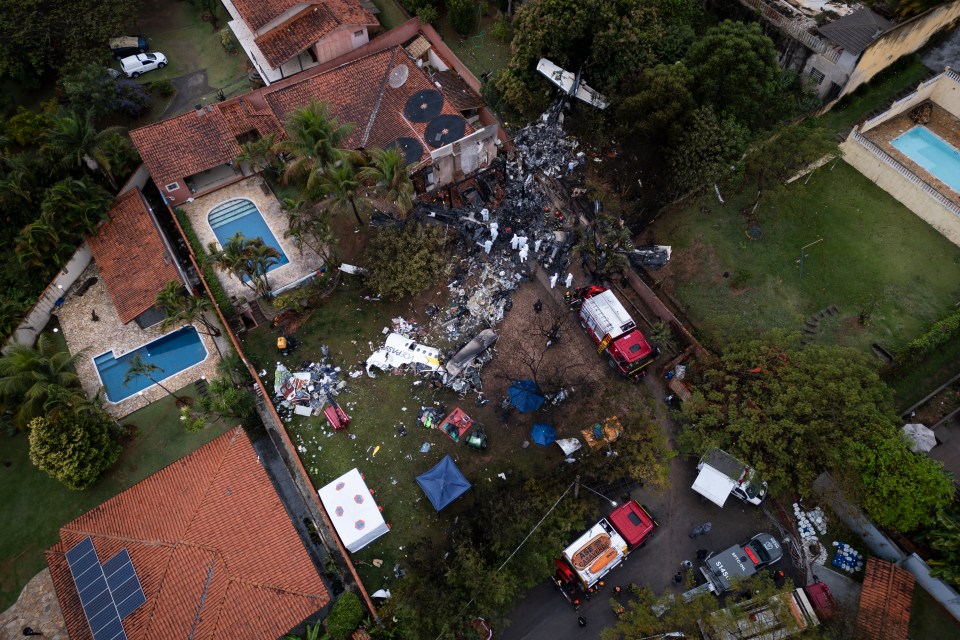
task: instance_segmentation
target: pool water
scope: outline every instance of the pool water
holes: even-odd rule
[[[891,141],[892,145],[956,192],[960,193],[960,151],[923,126],[917,126]]]
[[[289,263],[289,260],[255,204],[251,200],[239,198],[227,201],[214,208],[208,215],[208,221],[221,246],[225,245],[229,239],[239,233],[248,238],[261,238],[266,245],[278,250],[280,256],[279,261],[268,269],[268,272],[281,266]]]
[[[93,359],[106,392],[107,399],[111,402],[119,402],[155,384],[150,378],[140,375],[134,376],[127,385],[123,383],[131,360],[138,354],[143,362],[156,365],[159,369],[151,374],[152,379],[159,382],[205,360],[207,352],[196,329],[191,325],[170,333],[117,358],[112,350]]]

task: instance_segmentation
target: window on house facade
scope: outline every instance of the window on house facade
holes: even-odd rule
[[[817,85],[821,84],[825,77],[824,73],[814,68],[811,72],[810,75],[812,79]]]
[[[362,37],[364,33],[363,30],[359,30],[359,31],[354,32],[354,37]]]
[[[165,188],[168,192],[173,192],[181,188],[178,182],[174,182],[166,185]]]

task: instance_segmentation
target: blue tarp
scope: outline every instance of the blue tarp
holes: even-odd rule
[[[433,468],[417,477],[416,480],[436,510],[440,511],[472,487],[470,482],[465,478],[448,454]]]
[[[538,410],[545,400],[540,389],[536,383],[529,379],[514,382],[509,388],[508,393],[509,402],[522,413]]]
[[[540,445],[546,446],[555,442],[556,431],[553,426],[545,423],[537,423],[532,426],[531,437],[534,442]]]

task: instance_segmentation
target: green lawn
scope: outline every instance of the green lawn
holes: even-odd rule
[[[121,423],[137,425],[137,436],[125,445],[124,451],[114,468],[91,489],[80,492],[71,491],[30,464],[26,433],[5,440],[0,470],[0,522],[6,523],[0,530],[0,612],[14,603],[25,583],[46,566],[44,550],[57,542],[61,526],[158,470],[187,454],[223,432],[220,427],[212,427],[200,433],[188,433],[183,429],[173,400],[167,397],[127,417]],[[191,384],[179,394],[192,397],[194,388]]]
[[[376,16],[382,25],[382,31],[386,31],[394,28],[405,22],[409,19],[406,13],[397,2],[396,0],[372,0],[373,3],[381,12]]]
[[[138,27],[149,40],[150,50],[165,53],[169,63],[165,68],[149,72],[140,78],[140,82],[147,83],[162,80],[170,80],[203,69],[207,71],[207,81],[213,91],[204,96],[208,102],[216,100],[216,89],[223,89],[228,97],[250,90],[246,75],[247,59],[240,47],[232,56],[224,50],[219,33],[214,31],[210,23],[200,20],[200,10],[190,2],[167,2],[160,0],[146,0],[142,7]],[[224,8],[217,3],[218,29],[227,28],[228,14]]]
[[[937,602],[922,588],[918,585],[914,590],[909,630],[912,640],[939,640],[960,637],[960,624]]]
[[[470,34],[462,35],[458,33],[450,27],[445,15],[441,20],[438,31],[445,42],[455,54],[473,73],[478,78],[483,74],[491,71],[495,72],[506,67],[510,58],[510,47],[509,42],[501,42],[492,35],[493,27],[498,17],[495,7],[490,4],[490,15],[482,16],[479,26]]]
[[[805,318],[832,304],[838,306],[841,316],[821,322],[819,340],[867,349],[875,341],[892,351],[898,349],[949,310],[960,296],[960,249],[842,160],[819,169],[810,177],[765,196],[755,214],[756,223],[748,223],[741,210],[749,211],[755,192],[725,194],[728,203],[721,207],[712,193],[664,215],[655,232],[658,242],[674,245],[674,255],[664,284],[682,303],[701,334],[713,347],[774,328],[803,331]],[[808,249],[802,278],[798,263],[802,246],[820,239],[824,241]],[[762,230],[762,240],[749,240],[745,231],[755,224]],[[858,313],[863,309],[871,314],[865,326],[858,324]]]
[[[276,330],[264,327],[244,337],[244,351],[257,368],[267,368],[270,384],[278,358],[289,367],[319,357],[321,344],[329,346],[333,366],[341,366],[347,386],[337,399],[353,420],[348,432],[330,433],[323,417],[296,418],[286,425],[292,439],[307,450],[300,456],[316,488],[357,466],[374,492],[392,532],[352,556],[364,584],[372,591],[393,580],[392,568],[395,562],[403,563],[403,549],[422,536],[443,535],[445,523],[468,505],[467,499],[451,505],[438,516],[413,479],[449,453],[472,483],[500,482],[498,472],[528,474],[560,461],[560,453],[535,447],[520,449],[525,430],[501,428],[492,403],[478,409],[470,399],[462,403],[451,391],[434,391],[411,375],[350,378],[348,372],[362,371],[362,363],[371,352],[371,344],[378,348],[383,339],[382,329],[390,325],[390,319],[399,315],[410,318],[410,301],[397,304],[363,301],[364,292],[348,283],[321,304],[295,334],[300,346],[289,358],[279,358],[275,346]],[[490,447],[483,453],[457,444],[436,429],[428,430],[415,425],[420,406],[439,401],[449,410],[459,405],[475,419],[486,424]],[[425,455],[418,450],[427,441],[432,447]],[[381,569],[373,566],[373,559],[384,560]],[[400,437],[397,427],[404,426],[408,434]]]

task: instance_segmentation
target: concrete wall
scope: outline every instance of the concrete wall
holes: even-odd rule
[[[328,34],[314,45],[314,50],[320,63],[333,60],[346,53],[366,44],[369,40],[366,26],[344,25]],[[354,32],[362,32],[361,36],[354,37]]]
[[[863,137],[855,127],[846,140],[840,147],[844,159],[880,187],[932,226],[953,243],[960,247],[960,207],[951,202],[901,164]]]
[[[931,98],[940,82],[945,80],[948,85],[954,82],[942,73],[920,84],[914,92],[892,103],[890,107],[882,113],[864,122],[859,128],[860,132],[865,132],[894,117],[913,108],[926,100]]]
[[[960,118],[960,76],[957,72],[947,68],[943,74],[944,78],[935,85],[931,97],[932,101],[956,117]]]
[[[480,169],[487,167],[497,155],[496,141],[499,128],[495,124],[478,130],[453,143],[431,152],[432,163],[434,168],[435,186],[439,188],[462,179],[466,176]]]
[[[869,81],[878,73],[903,56],[915,52],[926,44],[930,38],[952,23],[960,19],[960,0],[938,7],[896,26],[869,45],[861,55],[857,66],[839,97],[849,94],[861,85]]]

